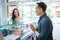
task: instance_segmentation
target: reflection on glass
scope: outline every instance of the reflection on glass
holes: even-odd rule
[[[11,2],[16,1],[18,0],[7,0],[7,2]]]

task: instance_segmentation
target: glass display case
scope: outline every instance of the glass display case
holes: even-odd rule
[[[2,36],[3,40],[17,40],[15,39],[23,40],[27,39],[27,38],[33,34],[33,33],[30,28],[29,25],[25,24],[21,25],[15,27],[12,25],[2,25],[2,27],[0,27],[0,33],[2,33],[3,37]],[[17,34],[18,32],[19,34]],[[21,33],[22,34],[20,34],[20,33]]]

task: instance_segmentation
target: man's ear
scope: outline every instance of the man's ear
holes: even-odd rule
[[[40,12],[41,11],[44,9],[40,8]]]

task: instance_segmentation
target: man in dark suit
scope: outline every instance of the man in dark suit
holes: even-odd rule
[[[36,9],[37,15],[41,16],[40,17],[38,23],[38,28],[37,28],[31,24],[30,25],[30,26],[32,30],[36,36],[36,40],[53,40],[52,31],[53,31],[53,27],[52,23],[50,19],[46,14],[45,12],[47,7],[47,5],[45,3],[41,2],[39,3],[37,3],[37,5]]]

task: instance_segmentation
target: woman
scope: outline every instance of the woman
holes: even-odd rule
[[[18,26],[22,24],[22,20],[19,16],[19,12],[17,8],[15,8],[14,10],[13,8],[12,16],[9,22],[9,24],[12,24],[12,27],[15,35],[21,35],[21,26]]]
[[[12,24],[16,26],[17,25],[22,24],[22,21],[20,17],[19,19],[19,13],[17,8],[15,8],[14,10],[13,8],[12,17],[9,22],[9,24]]]

